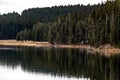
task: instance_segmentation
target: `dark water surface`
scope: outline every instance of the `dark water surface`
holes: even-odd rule
[[[23,47],[0,47],[0,80],[120,80],[120,57],[119,55],[108,57],[101,56],[98,54],[93,54],[89,53],[85,50],[81,49],[68,49],[50,48],[41,48]]]

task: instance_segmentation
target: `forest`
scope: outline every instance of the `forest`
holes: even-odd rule
[[[86,5],[88,6],[81,5],[77,5],[71,6],[73,5],[63,6],[58,6],[43,8],[36,8],[25,10],[23,11],[21,15],[15,12],[2,15],[0,15],[0,39],[10,39],[23,40],[44,41],[48,41],[52,44],[88,44],[92,46],[98,47],[101,45],[106,44],[110,44],[114,46],[120,46],[120,21],[120,1],[118,0],[114,0],[116,1],[107,1],[107,2],[95,5]]]
[[[90,8],[91,9],[95,8],[91,6],[89,8],[83,5],[69,5],[67,6],[57,6],[42,8],[33,8],[24,10],[21,14],[19,14],[16,12],[6,14],[0,15],[0,39],[15,39],[18,32],[20,32],[24,30],[25,29],[30,29],[38,22],[44,23],[46,24],[54,22],[55,19],[59,16],[67,15],[68,13],[73,12],[79,10],[83,11],[87,9],[88,9],[87,12]]]

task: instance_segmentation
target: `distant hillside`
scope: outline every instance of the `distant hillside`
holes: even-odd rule
[[[30,29],[34,24],[38,22],[49,23],[54,22],[55,19],[59,16],[67,15],[67,14],[71,12],[78,11],[78,10],[82,12],[87,15],[97,8],[99,6],[93,5],[94,6],[87,5],[89,6],[77,5],[72,6],[68,5],[70,6],[57,6],[59,7],[55,6],[50,8],[51,7],[41,8],[35,8],[24,10],[21,15],[15,12],[6,14],[0,15],[0,39],[15,39],[17,33],[20,32],[20,31],[26,29],[24,28]]]
[[[58,17],[52,24],[40,23],[35,24],[30,30],[25,29],[25,30],[18,33],[17,38],[19,40],[27,40],[42,41],[46,41],[46,40],[53,44],[88,44],[93,46],[98,47],[105,44],[110,44],[114,46],[120,46],[120,1],[118,0],[114,0],[116,1],[108,1],[104,4],[102,4],[95,6],[79,6],[78,10],[67,14],[68,15]]]

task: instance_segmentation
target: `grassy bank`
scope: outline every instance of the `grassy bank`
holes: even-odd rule
[[[59,44],[53,45],[48,43],[50,42],[41,42],[27,41],[23,41],[9,40],[0,40],[0,46],[22,46],[37,47],[48,47],[63,48],[76,48],[87,49],[89,51],[95,53],[93,52],[97,52],[103,55],[107,55],[107,56],[111,55],[120,54],[120,49],[119,48],[111,47],[113,46],[104,45],[100,46],[102,47],[96,48],[92,47],[88,45],[59,45],[61,44],[57,45]]]

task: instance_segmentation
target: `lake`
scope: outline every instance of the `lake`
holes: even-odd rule
[[[76,49],[58,48],[42,48],[24,47],[0,47],[0,80],[119,80],[120,78],[120,55],[117,55],[109,57],[101,56],[99,53],[95,54],[85,51],[87,50],[81,49]]]

